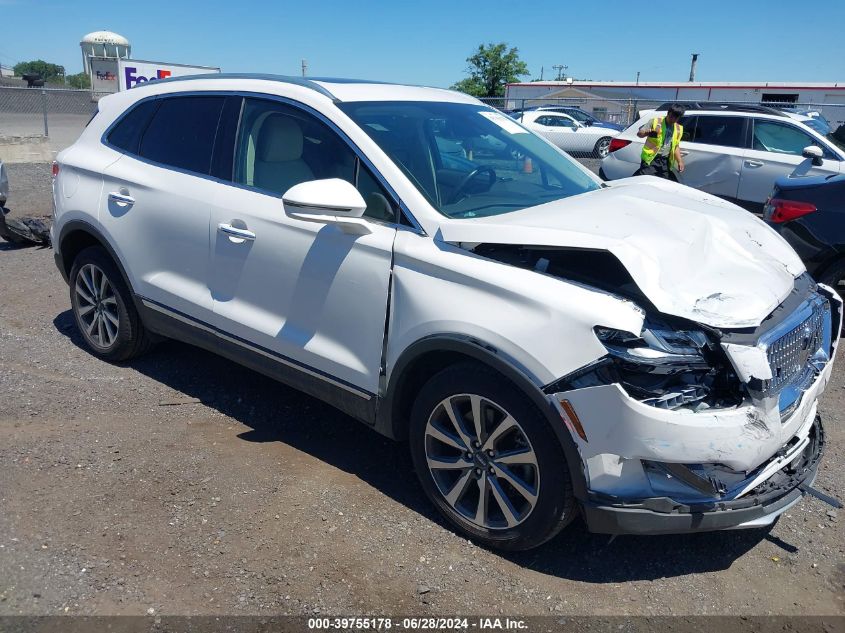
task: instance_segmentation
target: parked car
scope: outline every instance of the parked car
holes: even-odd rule
[[[0,160],[0,209],[4,206],[8,198],[9,188],[9,184],[7,170],[1,158]]]
[[[156,81],[105,97],[78,141],[58,155],[53,186],[55,263],[69,284],[73,317],[91,353],[108,361],[127,361],[166,336],[206,348],[321,399],[391,438],[406,440],[424,493],[459,531],[485,545],[506,549],[527,549],[548,540],[582,512],[591,531],[609,533],[666,533],[769,525],[811,489],[825,442],[816,402],[829,381],[843,307],[835,293],[812,282],[793,250],[762,222],[718,198],[651,177],[607,184],[529,129],[469,96],[446,90],[360,82],[217,74]],[[495,138],[508,151],[456,155],[484,135]]]
[[[616,136],[619,132],[607,128],[585,126],[569,115],[559,112],[543,110],[533,110],[523,112],[518,120],[522,122],[526,127],[546,138],[555,145],[574,156],[588,156],[603,158],[607,156],[612,138]]]
[[[805,178],[782,178],[777,181],[773,192],[765,207],[764,218],[796,251],[813,277],[821,282],[837,289],[841,297],[845,294],[845,175]]]
[[[586,126],[592,126],[603,127],[618,131],[622,131],[624,126],[600,119],[576,106],[547,105],[543,106],[537,106],[511,111],[517,114],[530,111],[535,111],[539,110],[564,113],[570,116],[580,123]]]
[[[794,110],[794,114],[804,118],[803,123],[823,136],[826,136],[832,132],[832,127],[825,117],[818,110],[802,108]]]
[[[806,167],[805,175],[826,175],[843,173],[845,152],[828,139],[779,111],[764,107],[727,105],[720,107],[702,104],[701,109],[691,108],[680,121],[684,128],[681,149],[686,169],[678,178],[681,183],[724,198],[753,211],[760,212],[778,177],[788,175],[800,167]],[[652,117],[665,115],[665,111],[645,112],[643,117],[623,132],[610,144],[608,156],[602,161],[600,173],[607,181],[631,176],[639,167],[643,141],[636,136],[637,130]],[[821,151],[822,159],[818,165],[804,155],[808,146],[815,146]]]

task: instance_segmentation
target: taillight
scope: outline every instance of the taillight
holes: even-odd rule
[[[54,161],[52,163],[52,178],[56,178],[59,173],[59,166],[58,162]]]
[[[632,141],[623,139],[616,138],[612,138],[609,147],[609,152],[613,152],[617,150],[621,149],[629,145]]]
[[[817,210],[816,206],[810,203],[776,198],[770,198],[767,203],[764,210],[764,217],[774,223],[781,223],[790,221],[806,215]]]

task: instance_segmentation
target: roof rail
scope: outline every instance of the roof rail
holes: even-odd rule
[[[668,110],[672,105],[676,104],[682,106],[688,111],[693,110],[740,112],[760,113],[784,117],[789,117],[784,112],[768,106],[746,103],[682,101],[677,101],[673,102],[666,102],[654,109],[660,111]]]
[[[339,101],[332,93],[322,86],[315,82],[305,78],[294,76],[289,76],[270,74],[246,73],[206,73],[192,75],[180,76],[161,79],[139,85],[145,85],[186,81],[195,80],[246,79],[273,81],[297,85],[311,89],[335,101]]]

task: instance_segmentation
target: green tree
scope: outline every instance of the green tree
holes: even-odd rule
[[[529,74],[527,64],[519,58],[518,49],[514,47],[509,48],[506,43],[491,44],[485,45],[480,45],[475,53],[467,59],[468,66],[466,71],[470,76],[452,85],[452,89],[457,90],[478,97],[499,97],[504,96],[506,84],[518,81],[521,77]]]
[[[91,87],[90,78],[84,71],[76,74],[66,76],[66,82],[70,87],[78,89],[87,89]]]
[[[65,70],[63,66],[46,62],[40,59],[31,61],[18,63],[13,68],[15,75],[19,77],[25,74],[34,74],[39,75],[47,82],[55,83],[64,81]]]

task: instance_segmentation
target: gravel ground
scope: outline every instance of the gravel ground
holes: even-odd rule
[[[806,498],[771,529],[662,537],[607,537],[588,534],[579,521],[542,548],[528,553],[503,555],[478,548],[449,530],[421,494],[405,446],[390,442],[324,404],[206,352],[176,343],[163,343],[144,358],[116,367],[87,354],[71,318],[66,286],[55,269],[50,249],[20,249],[0,244],[0,614],[145,614],[150,609],[166,614],[556,614],[565,615],[744,614],[845,614],[845,518],[814,498]],[[843,496],[845,457],[845,375],[841,363],[821,404],[829,440],[826,456],[816,486],[829,494]],[[49,214],[49,165],[11,165],[11,205],[15,214]]]

